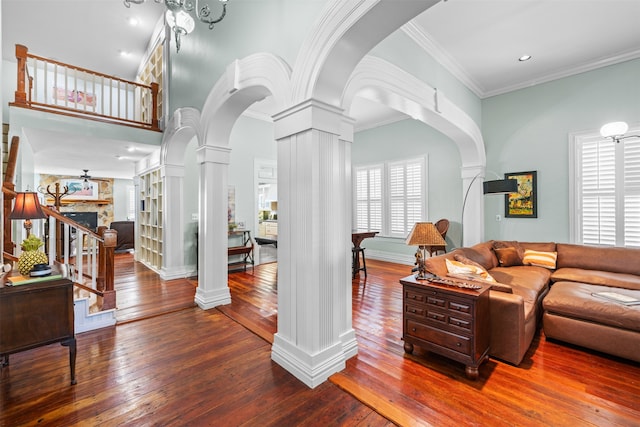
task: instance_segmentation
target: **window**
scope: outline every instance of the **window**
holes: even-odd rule
[[[572,164],[575,177],[572,200],[573,204],[572,215],[571,240],[576,243],[609,246],[640,247],[640,138],[631,138],[617,143],[609,139],[604,139],[598,135],[584,135],[574,137],[574,148],[572,152]]]
[[[355,167],[355,203],[354,212],[355,228],[360,231],[380,231],[382,236],[406,238],[414,223],[423,220],[426,212],[426,162],[424,158]]]

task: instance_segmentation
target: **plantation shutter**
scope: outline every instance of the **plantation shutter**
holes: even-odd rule
[[[424,214],[424,193],[423,188],[424,178],[424,163],[423,159],[400,162],[390,164],[389,169],[389,194],[390,208],[389,215],[390,235],[397,237],[406,237],[415,222],[422,221]]]
[[[640,139],[630,139],[624,142],[624,245],[628,247],[640,247]]]
[[[597,245],[634,247],[640,247],[640,139],[628,139],[617,143],[610,140],[587,138],[578,143],[576,152],[578,164],[577,194],[578,200],[577,207],[582,210],[578,211],[579,230],[578,243]]]
[[[382,174],[383,170],[381,165],[361,168],[356,169],[356,229],[359,231],[380,231],[382,228]]]
[[[615,148],[613,141],[596,141],[584,143],[582,147],[582,238],[583,244],[608,245],[615,245],[616,222],[615,217]]]

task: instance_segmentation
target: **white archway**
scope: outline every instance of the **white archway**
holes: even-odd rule
[[[160,274],[163,279],[168,280],[187,276],[192,271],[185,265],[184,236],[183,183],[184,177],[184,156],[187,145],[196,136],[199,140],[200,128],[200,113],[196,108],[185,107],[176,110],[168,123],[164,132],[160,155],[161,175],[163,183],[163,222],[163,241],[167,244],[163,244],[163,263]]]
[[[342,96],[349,77],[360,60],[378,43],[411,19],[440,0],[402,2],[401,8],[395,0],[333,0],[328,2],[302,45],[291,78],[292,95],[291,107],[274,116],[276,138],[278,142],[278,231],[278,328],[272,348],[272,359],[309,386],[314,387],[323,382],[332,374],[344,368],[346,360],[358,352],[351,316],[350,248],[351,244],[351,142],[353,138],[353,122],[343,114]]]
[[[239,116],[252,104],[263,99],[269,95],[273,95],[276,105],[283,109],[290,98],[290,67],[279,57],[266,53],[258,53],[234,62],[228,66],[225,72],[217,82],[205,101],[200,121],[201,137],[197,151],[197,160],[199,168],[199,261],[198,284],[195,301],[201,308],[206,309],[231,302],[228,285],[227,248],[228,170],[230,150],[229,140],[232,129]]]
[[[462,162],[463,195],[473,179],[478,173],[483,174],[486,166],[486,153],[481,131],[471,117],[442,94],[419,79],[385,60],[368,55],[358,65],[352,74],[345,88],[342,100],[342,104],[348,111],[356,95],[388,106],[430,126],[452,139],[458,148]],[[481,180],[476,180],[467,200],[467,214],[463,220],[463,226],[466,231],[464,236],[466,242],[477,243],[482,239],[484,232],[484,214],[481,192]]]

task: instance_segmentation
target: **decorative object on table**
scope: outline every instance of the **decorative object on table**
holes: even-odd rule
[[[424,262],[426,255],[427,247],[434,246],[446,246],[446,243],[433,223],[429,222],[416,222],[414,226],[406,240],[406,244],[412,246],[418,245],[418,249],[415,255],[416,259],[415,264],[417,266],[413,271],[417,270],[418,274],[414,277],[418,279],[425,279],[429,277],[426,273]]]
[[[505,173],[505,179],[517,180],[517,191],[509,194],[505,195],[505,217],[516,218],[537,218],[537,171],[524,172]]]
[[[195,28],[195,22],[190,13],[195,11],[195,16],[202,22],[208,25],[210,30],[213,29],[215,24],[223,20],[226,15],[227,0],[219,0],[222,5],[222,12],[215,18],[211,16],[211,9],[209,5],[205,3],[202,7],[198,0],[163,0],[167,9],[165,13],[165,17],[167,25],[175,33],[176,52],[179,52],[181,45],[181,36],[191,33]],[[146,0],[124,0],[124,4],[128,9],[132,3],[137,4],[142,4]],[[159,4],[162,0],[153,0]]]
[[[610,138],[618,144],[622,139],[633,138],[640,138],[640,135],[625,135],[629,128],[628,124],[625,122],[613,122],[605,124],[601,127],[600,132],[601,136],[606,138]]]
[[[492,194],[509,194],[517,191],[517,181],[514,179],[496,179],[498,180],[484,181],[483,184],[483,195]],[[464,234],[464,215],[467,199],[474,182],[484,173],[480,172],[473,177],[465,193],[463,201],[461,217],[461,245],[464,246],[464,242],[463,238]],[[499,175],[492,171],[487,171],[499,178]]]
[[[36,264],[48,264],[48,256],[43,252],[38,250],[43,244],[42,240],[33,234],[32,234],[24,240],[21,245],[22,251],[23,251],[19,258],[18,265],[18,269],[21,275],[28,276]]]
[[[30,237],[32,225],[31,219],[41,219],[46,218],[46,214],[43,212],[36,193],[27,191],[16,194],[14,206],[9,218],[13,220],[20,219],[25,219],[24,226],[26,230],[27,237]]]

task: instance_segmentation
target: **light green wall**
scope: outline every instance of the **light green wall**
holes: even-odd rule
[[[402,30],[398,30],[386,38],[371,51],[370,55],[382,58],[397,66],[436,89],[469,115],[479,127],[481,122],[481,104],[480,99],[431,56],[420,47]]]
[[[448,218],[452,223],[447,236],[448,247],[457,246],[460,239],[460,227],[459,220],[462,202],[460,173],[461,159],[455,143],[449,138],[425,124],[411,119],[407,119],[396,123],[356,133],[352,147],[352,165],[356,166],[395,160],[426,156],[428,161],[427,216],[426,220],[434,222],[442,218]],[[377,237],[373,239],[366,239],[362,245],[371,251],[384,252],[389,260],[398,257],[398,261],[413,262],[414,248],[406,245],[403,239]]]
[[[504,215],[504,200],[502,196],[485,196],[485,238],[569,242],[569,211],[568,138],[570,133],[581,131],[592,131],[597,133],[601,125],[607,122],[621,120],[631,123],[640,123],[640,60],[634,60],[486,99],[482,103],[482,129],[486,147],[488,169],[500,173],[536,170],[538,174],[538,219],[504,219],[498,223],[495,219],[496,214]]]
[[[197,22],[194,32],[183,37],[180,52],[176,54],[173,40],[170,54],[171,70],[170,103],[170,112],[180,107],[191,106],[201,110],[207,96],[228,65],[234,61],[255,53],[268,52],[281,56],[292,68],[304,37],[319,15],[321,8],[325,5],[325,0],[235,0],[228,3],[227,16],[210,31],[206,25]]]

